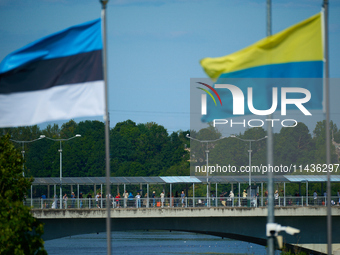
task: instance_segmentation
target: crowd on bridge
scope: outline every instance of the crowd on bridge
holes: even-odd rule
[[[141,192],[136,192],[136,195],[125,190],[121,197],[119,191],[116,196],[108,195],[110,202],[110,207],[115,208],[137,208],[146,207],[150,208],[177,207],[190,207],[221,206],[225,207],[236,206],[245,206],[252,207],[267,206],[268,200],[268,191],[264,192],[264,197],[259,195],[258,193],[254,196],[249,196],[246,190],[241,193],[235,195],[231,189],[229,192],[222,192],[218,198],[212,192],[209,197],[187,197],[184,190],[171,195],[169,191],[166,196],[163,190],[159,195],[154,190],[150,197],[146,194],[142,197]],[[35,199],[31,205],[35,208],[69,209],[74,208],[106,208],[106,195],[104,198],[101,192],[93,195],[89,192],[86,197],[80,192],[78,197],[72,191],[69,198],[66,192],[62,198],[62,204],[56,194],[53,199],[47,199],[44,193],[39,199]],[[297,191],[294,196],[285,196],[280,192],[277,189],[274,194],[274,202],[276,206],[304,206],[308,205],[321,206],[326,206],[326,192],[320,197],[315,190],[312,196],[306,197],[301,196]],[[339,206],[340,202],[340,192],[338,189],[336,197],[332,197],[331,201],[331,205],[335,205]],[[28,201],[24,202],[29,205]]]
[[[85,199],[82,192],[79,193],[79,197],[76,197],[75,193],[71,191],[70,200],[66,192],[63,196],[61,205],[57,195],[54,196],[54,199],[47,199],[44,193],[39,199],[42,208],[62,209],[77,208],[106,208],[106,197],[103,197],[101,192],[99,192],[93,197],[90,191]],[[114,198],[110,193],[108,196],[110,200],[110,207],[117,208],[128,208],[155,207],[159,207],[170,206],[170,193],[168,193],[166,197],[163,191],[157,196],[155,191],[153,191],[151,196],[149,199],[146,192],[143,199],[138,191],[135,196],[131,192],[125,191],[121,197],[119,191]],[[175,207],[186,207],[186,197],[184,191],[182,191],[179,196],[178,192],[172,195],[171,204]],[[76,205],[77,201],[79,201],[79,205]]]

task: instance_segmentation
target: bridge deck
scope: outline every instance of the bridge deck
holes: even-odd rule
[[[111,218],[141,218],[186,217],[267,217],[267,207],[256,207],[258,208],[250,207],[227,207],[223,208],[219,207],[201,208],[166,208],[121,208],[111,209]],[[32,212],[33,216],[39,219],[51,219],[74,218],[106,218],[106,209],[92,208],[94,209],[33,209]],[[327,207],[311,207],[313,206],[305,207],[293,207],[275,207],[275,217],[289,216],[293,217],[316,216],[327,216]],[[340,207],[332,207],[332,216],[340,216]]]

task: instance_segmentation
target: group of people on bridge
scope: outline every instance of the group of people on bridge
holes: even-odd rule
[[[218,198],[212,193],[207,197],[187,197],[183,189],[180,193],[177,191],[170,196],[169,191],[166,196],[163,190],[158,196],[154,190],[150,196],[146,193],[143,197],[139,191],[134,194],[125,190],[121,197],[119,191],[114,198],[110,193],[108,196],[110,200],[109,205],[113,208],[152,208],[175,207],[190,207],[221,206],[226,207],[243,206],[252,207],[267,206],[268,200],[268,191],[264,192],[264,196],[260,196],[257,192],[255,196],[248,196],[246,189],[240,194],[235,195],[233,191],[226,192],[222,192]],[[61,203],[56,194],[53,199],[47,199],[45,193],[38,199],[31,200],[31,205],[34,208],[70,209],[71,208],[106,208],[106,196],[103,197],[102,192],[97,192],[93,199],[91,192],[85,197],[81,191],[78,197],[71,191],[70,200],[66,192],[63,196]],[[326,192],[320,197],[315,190],[312,196],[302,196],[297,192],[292,196],[282,196],[277,189],[274,194],[274,202],[276,206],[307,206],[311,205],[318,206],[326,206]],[[340,205],[340,192],[338,189],[336,198],[332,196],[331,205]],[[25,204],[29,205],[26,200]]]

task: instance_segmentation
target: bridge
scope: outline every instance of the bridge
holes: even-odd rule
[[[143,230],[158,230],[181,231],[192,232],[206,234],[250,242],[262,245],[266,245],[267,239],[265,233],[265,228],[267,220],[267,207],[183,207],[145,208],[141,208],[119,208],[111,209],[111,231]],[[322,254],[327,252],[326,206],[295,206],[285,207],[275,207],[275,221],[284,226],[291,226],[301,230],[300,234],[293,236],[283,234],[287,247],[299,247],[308,251],[316,251]],[[45,231],[43,239],[47,240],[69,236],[106,231],[106,209],[84,209],[72,208],[70,209],[32,209],[32,215],[45,224]],[[340,249],[340,227],[333,227],[333,251]],[[340,207],[332,206],[332,220],[333,226],[340,226]]]
[[[251,182],[257,184],[255,190],[250,191],[246,197],[242,196],[241,183],[248,183],[248,176],[210,176],[208,180],[205,176],[165,176],[157,177],[110,177],[110,184],[117,187],[117,191],[111,190],[112,194],[119,194],[119,187],[135,193],[131,198],[118,198],[109,194],[111,211],[112,224],[111,229],[115,231],[134,230],[162,230],[195,232],[250,242],[266,246],[267,240],[265,228],[267,221],[267,199],[264,194],[264,184],[267,180],[266,176],[251,176]],[[30,198],[26,199],[25,203],[32,208],[32,214],[45,224],[44,240],[48,240],[68,236],[106,231],[106,201],[103,189],[105,182],[105,177],[65,177],[62,181],[57,177],[35,178],[31,187]],[[325,175],[283,175],[278,175],[273,178],[276,185],[280,184],[283,189],[279,197],[275,198],[275,222],[284,226],[291,226],[302,230],[298,236],[290,236],[282,234],[287,247],[299,247],[309,251],[318,252],[322,254],[327,252],[326,205],[326,197],[322,195],[315,196],[311,194],[308,183],[320,183],[323,195],[323,185],[327,179]],[[339,197],[332,194],[333,251],[340,250],[340,214]],[[99,194],[103,194],[100,199],[80,196],[80,187],[92,187]],[[75,198],[66,200],[61,198],[61,193],[57,194],[57,186],[62,186],[69,192],[73,193],[73,186],[76,186]],[[34,197],[34,187],[47,185],[47,195],[45,199]],[[296,182],[299,186],[299,196],[287,195],[285,186]],[[200,185],[207,185],[207,194],[203,197],[195,196],[195,187]],[[160,198],[159,190],[156,198],[150,197],[150,189],[158,186],[163,188],[164,199]],[[218,192],[218,184],[230,184],[230,191],[234,191],[235,196],[231,196],[226,192]],[[178,190],[177,184],[185,185],[184,194],[186,194],[184,199],[174,194],[173,190]],[[340,182],[340,175],[331,175],[331,182]],[[140,192],[141,198],[136,197],[136,192]],[[54,187],[53,194],[50,186]]]

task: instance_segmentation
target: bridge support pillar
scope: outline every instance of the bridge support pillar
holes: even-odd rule
[[[264,191],[263,186],[263,182],[261,182],[261,206],[263,206],[263,197]]]
[[[284,185],[284,192],[283,196],[284,196],[283,206],[286,206],[286,202],[285,191],[285,182],[283,183]]]
[[[171,208],[172,206],[172,185],[170,182],[170,195],[169,199],[170,201],[169,202]]]
[[[195,183],[193,183],[193,207],[195,207]]]
[[[241,191],[240,187],[240,183],[238,183],[238,191],[239,189],[238,196],[238,203],[239,205],[237,206],[241,206],[240,200],[241,196],[240,190]]]
[[[308,181],[306,181],[306,204],[308,207]]]
[[[101,185],[101,208],[103,208],[103,196],[102,187],[102,183]]]
[[[33,185],[31,185],[31,208],[33,205]]]
[[[80,195],[79,188],[79,184],[77,184],[77,205],[79,209],[79,193]]]
[[[54,195],[53,197],[55,200],[56,196],[56,184],[54,184]]]
[[[217,207],[217,199],[218,189],[218,185],[216,182],[215,187],[215,191],[216,189],[215,194],[215,207]]]
[[[149,205],[149,185],[147,182],[147,204],[146,206],[148,209]]]
[[[186,191],[185,196],[188,197],[188,184],[186,184]]]

